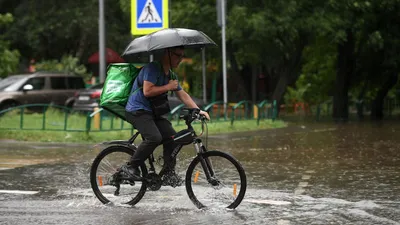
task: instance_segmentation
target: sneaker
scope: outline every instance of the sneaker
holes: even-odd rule
[[[119,169],[123,172],[127,179],[135,181],[141,181],[142,179],[141,175],[140,177],[140,172],[139,168],[135,167],[133,167],[130,165],[124,165]]]
[[[183,179],[174,171],[167,171],[162,177],[162,186],[170,186],[174,187],[181,186],[183,183]]]

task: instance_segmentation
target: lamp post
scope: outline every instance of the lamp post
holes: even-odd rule
[[[106,66],[105,47],[105,28],[104,9],[104,0],[99,0],[99,79],[100,83],[104,82],[105,81],[106,71]]]
[[[217,19],[218,23],[221,27],[222,39],[222,59],[223,79],[223,94],[224,110],[224,114],[226,118],[226,113],[228,101],[227,83],[227,79],[226,58],[226,37],[225,33],[226,21],[226,0],[217,0]]]

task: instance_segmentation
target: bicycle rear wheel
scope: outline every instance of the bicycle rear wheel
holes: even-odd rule
[[[120,172],[120,167],[128,162],[134,152],[133,150],[125,146],[115,145],[106,148],[96,157],[92,164],[90,175],[91,186],[96,196],[102,203],[118,205],[125,204],[134,205],[142,199],[146,191],[146,183],[139,181],[134,182],[123,179],[123,173]],[[147,176],[147,170],[144,164],[140,167],[143,178]]]
[[[185,180],[187,193],[192,202],[199,208],[207,207],[212,208],[225,208],[234,209],[240,204],[244,197],[246,190],[247,184],[245,172],[243,168],[237,160],[232,156],[226,153],[217,151],[209,151],[195,158],[188,167]],[[210,172],[211,178],[207,179],[203,165],[206,166],[206,170]]]

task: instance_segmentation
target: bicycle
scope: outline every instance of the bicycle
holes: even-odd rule
[[[241,202],[245,195],[247,184],[245,171],[239,162],[230,154],[216,150],[208,151],[199,137],[204,133],[204,125],[206,125],[206,118],[200,114],[200,110],[195,108],[192,109],[184,108],[187,113],[179,117],[185,120],[187,128],[180,131],[170,139],[178,144],[170,156],[175,159],[184,145],[193,144],[196,151],[196,155],[190,163],[187,169],[185,179],[185,185],[188,196],[195,206],[200,209],[206,207],[225,207],[231,209],[236,208]],[[108,146],[97,155],[92,164],[90,174],[90,180],[92,189],[99,200],[105,204],[122,204],[135,205],[141,200],[147,190],[156,191],[160,189],[162,185],[163,168],[157,173],[154,165],[155,159],[152,153],[148,159],[148,166],[145,162],[140,165],[142,180],[138,181],[130,180],[119,168],[128,162],[131,156],[138,147],[133,143],[140,132],[136,132],[128,141],[117,141],[105,142]],[[201,133],[198,137],[192,126],[193,121],[201,121]],[[207,193],[209,189],[213,193]],[[208,128],[206,132],[208,136]]]

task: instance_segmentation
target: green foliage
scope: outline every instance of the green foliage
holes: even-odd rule
[[[7,13],[5,14],[0,14],[0,26],[1,26],[12,23],[14,20],[13,16],[11,15],[13,14]]]
[[[288,87],[285,96],[284,95],[285,104],[289,105],[297,103],[305,102],[309,102],[305,100],[304,95],[309,87],[310,85],[310,83],[308,83],[308,85],[297,87],[296,89],[291,87]]]
[[[334,46],[329,43],[326,38],[320,37],[315,40],[314,44],[307,46],[303,53],[303,58],[305,62],[302,68],[302,73],[295,83],[295,87],[288,87],[287,91],[284,97],[285,102],[305,102],[311,104],[317,104],[322,103],[330,99],[332,95],[336,72],[335,66],[336,62],[336,52]]]
[[[98,51],[98,0],[73,1],[61,1],[56,4],[54,2],[45,0],[26,0],[16,1],[6,0],[7,4],[0,2],[0,8],[13,13],[15,21],[11,27],[5,31],[6,38],[12,41],[13,46],[18,46],[23,58],[28,59],[34,58],[38,61],[43,60],[59,59],[64,55],[71,55],[78,58],[81,63],[86,63],[89,56]],[[122,12],[119,4],[112,1],[105,1],[105,21],[107,34],[106,39],[107,46],[118,52],[122,52],[131,37],[129,30],[130,26],[129,19]]]
[[[8,45],[0,40],[0,77],[5,77],[10,74],[14,73],[17,71],[20,54],[17,50],[13,50],[5,49],[5,45],[6,47]]]
[[[60,61],[56,60],[50,60],[38,62],[35,66],[37,71],[54,71],[67,73],[74,74],[84,77],[86,79],[90,78],[90,75],[87,73],[86,68],[84,65],[80,64],[78,58],[70,56],[63,56],[61,60]]]
[[[313,45],[309,45],[305,50],[303,56],[306,62],[302,68],[302,74],[296,82],[296,87],[301,87],[308,86],[307,90],[304,94],[304,99],[307,103],[314,104],[318,104],[326,101],[330,99],[333,94],[333,88],[335,80],[336,74],[336,51],[335,46],[330,44],[325,38],[320,37],[316,39]]]
[[[11,50],[10,47],[10,43],[7,41],[5,41],[4,35],[0,33],[0,78],[16,72],[18,66],[20,54],[18,50]],[[9,13],[5,14],[0,14],[0,30],[1,30],[8,25],[13,22],[13,16]]]

